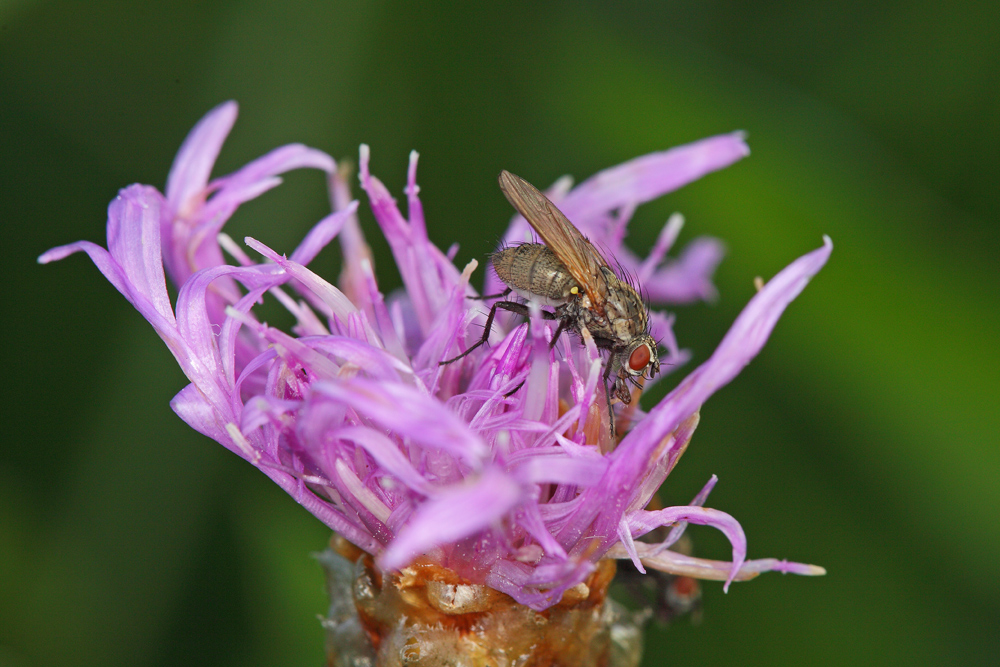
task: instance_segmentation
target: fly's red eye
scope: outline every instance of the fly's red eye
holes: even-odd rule
[[[651,352],[649,346],[644,344],[632,351],[629,358],[628,364],[631,370],[637,373],[643,371],[649,364],[651,357]]]

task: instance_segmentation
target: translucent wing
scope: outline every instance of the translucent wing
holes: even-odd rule
[[[532,185],[518,176],[504,170],[499,174],[499,185],[509,202],[529,223],[545,244],[567,268],[589,297],[593,307],[600,315],[604,315],[604,304],[608,289],[602,267],[610,269],[609,265],[596,249],[551,201]]]

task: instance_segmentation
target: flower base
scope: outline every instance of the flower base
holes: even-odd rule
[[[642,651],[642,632],[633,615],[606,595],[616,569],[614,561],[602,559],[587,581],[567,591],[559,603],[541,612],[515,602],[510,596],[479,584],[470,583],[448,569],[426,562],[415,563],[398,572],[382,572],[370,556],[335,536],[330,549],[319,556],[327,575],[331,601],[330,616],[323,621],[327,634],[327,664],[331,666],[383,665],[498,667],[508,666],[627,667],[638,666]]]

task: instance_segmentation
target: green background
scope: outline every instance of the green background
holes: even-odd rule
[[[628,243],[644,249],[673,210],[688,218],[681,243],[705,233],[725,238],[729,252],[718,273],[718,303],[677,308],[679,341],[703,362],[753,291],[753,276],[769,277],[830,234],[836,246],[829,264],[787,312],[759,359],[706,405],[693,444],[661,493],[669,504],[685,504],[713,472],[722,478],[710,505],[735,515],[747,531],[751,557],[784,557],[825,565],[830,575],[819,580],[769,574],[723,595],[719,583],[706,583],[704,620],[649,631],[646,664],[995,665],[1000,641],[1000,424],[998,164],[1000,145],[1000,10],[990,2],[730,1],[544,3],[42,2],[0,2],[0,216],[4,232],[3,444],[0,453],[0,665],[320,665],[323,639],[316,617],[326,606],[320,569],[309,553],[323,548],[329,532],[254,469],[180,423],[167,404],[185,381],[152,330],[82,256],[42,268],[34,263],[42,250],[81,238],[103,242],[107,205],[120,187],[135,181],[161,186],[184,134],[209,108],[230,97],[241,102],[241,116],[215,170],[223,174],[282,143],[300,141],[355,161],[359,142],[372,145],[372,170],[401,198],[409,149],[421,151],[420,183],[431,236],[441,247],[460,242],[459,264],[488,252],[511,214],[495,185],[495,173],[506,167],[543,186],[566,172],[581,178],[637,155],[734,129],[748,130],[753,156],[638,211]],[[302,172],[238,213],[228,231],[288,252],[327,208],[322,178]],[[386,291],[399,281],[366,211],[364,220]],[[699,555],[726,558],[726,544],[714,530],[691,530]],[[339,262],[330,250],[313,267],[332,277]]]

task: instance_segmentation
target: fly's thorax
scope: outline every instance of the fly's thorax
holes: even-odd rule
[[[630,285],[611,274],[607,281],[608,291],[605,301],[605,310],[609,326],[615,339],[621,343],[627,345],[648,331],[648,312],[638,292]]]
[[[564,265],[549,248],[542,244],[534,243],[525,243],[499,250],[491,255],[491,262],[498,277],[522,297],[537,300],[543,305],[555,306],[564,303],[580,291],[578,284]]]

